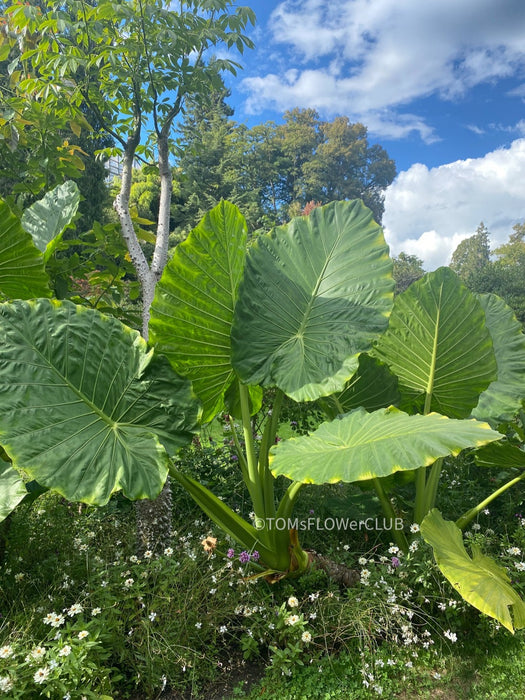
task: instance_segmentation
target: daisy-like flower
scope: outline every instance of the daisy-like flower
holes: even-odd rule
[[[217,538],[209,536],[208,536],[202,540],[201,543],[204,549],[208,554],[212,553],[216,546],[217,540]]]
[[[96,616],[100,614],[101,613],[101,609],[100,607],[96,607],[92,609],[91,614],[92,616]]]
[[[43,667],[38,669],[35,673],[33,677],[34,678],[34,682],[38,684],[41,684],[46,681],[50,673],[50,669],[47,667]]]
[[[396,546],[392,544],[391,545],[388,550],[388,553],[392,555],[396,555],[399,554],[399,547]]]
[[[70,645],[64,645],[64,647],[63,647],[59,650],[58,655],[62,657],[66,657],[70,655],[72,649]]]
[[[507,549],[507,553],[512,556],[519,556],[521,555],[521,551],[520,548],[514,546]]]
[[[171,557],[173,554],[173,549],[170,547],[168,547],[164,549],[164,555],[168,557]]]
[[[225,634],[227,631],[227,627],[223,625],[219,627],[219,633],[221,634]]]
[[[287,602],[289,607],[291,608],[295,608],[298,607],[299,603],[298,599],[294,596],[290,596],[292,597],[289,597]]]
[[[515,568],[519,571],[525,571],[525,562],[515,562]]]
[[[153,556],[153,551],[149,550],[146,550],[144,553],[144,558],[149,559],[151,559]]]
[[[0,648],[0,658],[8,658],[13,655],[13,649],[11,645],[5,645],[1,647]]]
[[[133,584],[134,583],[134,579],[133,578],[129,578],[124,581],[124,585],[126,588],[130,588]]]
[[[138,557],[135,555],[131,555],[129,558],[130,562],[134,563],[138,563],[139,561]]]
[[[8,676],[4,676],[0,677],[0,692],[7,693],[13,688],[13,683],[12,679]]]
[[[311,642],[312,638],[312,636],[310,632],[308,631],[304,631],[301,636],[301,640],[305,643],[307,644]]]
[[[71,606],[67,612],[67,614],[71,617],[72,617],[83,612],[83,607],[80,603],[76,603]]]
[[[367,558],[365,557],[359,557],[358,562],[360,566],[365,566],[368,562]]]
[[[448,628],[444,633],[444,636],[448,638],[450,641],[455,642],[457,641],[457,637],[456,633],[451,632]]]
[[[89,632],[87,630],[83,630],[78,633],[78,638],[81,640],[85,638],[89,635]]]
[[[286,625],[292,626],[297,623],[300,619],[298,615],[294,614],[289,616],[288,616],[285,621]]]
[[[420,527],[419,524],[415,523],[412,523],[410,527],[410,532],[413,533],[417,533],[420,531]]]
[[[44,657],[46,653],[46,649],[44,647],[38,646],[31,651],[31,657],[36,660],[38,660]]]

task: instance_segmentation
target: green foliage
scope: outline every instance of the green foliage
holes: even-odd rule
[[[415,255],[410,255],[400,251],[398,256],[393,256],[393,276],[396,282],[395,292],[398,293],[404,292],[411,284],[421,278],[425,273],[423,266],[423,261]]]

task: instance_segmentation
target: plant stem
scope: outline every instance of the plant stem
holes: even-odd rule
[[[443,458],[438,458],[434,463],[431,468],[429,476],[427,480],[425,489],[424,510],[423,517],[434,507],[443,463]]]
[[[247,485],[253,504],[256,517],[261,518],[265,518],[263,490],[261,481],[259,477],[256,452],[251,422],[248,387],[239,382],[239,387],[241,406],[242,420],[246,451],[247,475]]]
[[[275,442],[276,435],[279,424],[279,418],[284,394],[281,389],[277,389],[270,418],[267,421],[264,429],[259,452],[259,459],[258,470],[260,482],[263,484],[264,504],[265,513],[266,517],[275,517],[274,478],[269,470],[269,450]]]
[[[404,553],[408,552],[408,543],[404,534],[403,531],[395,529],[394,525],[397,517],[390,500],[384,490],[380,478],[374,477],[372,481],[374,487],[377,495],[381,503],[384,514],[389,519],[392,524],[393,535],[396,543]]]
[[[416,472],[415,479],[416,493],[414,511],[414,522],[419,524],[426,514],[425,509],[426,481],[426,471],[427,467],[420,467]]]
[[[456,522],[457,527],[463,529],[485,508],[495,499],[509,488],[525,478],[525,472],[521,475],[511,480],[495,491],[483,501],[462,515]]]

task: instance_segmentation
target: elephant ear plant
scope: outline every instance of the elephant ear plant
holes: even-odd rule
[[[386,371],[381,363],[365,356],[386,329],[393,299],[392,265],[381,230],[366,207],[357,201],[332,203],[260,237],[246,250],[246,223],[236,208],[225,201],[212,211],[175,252],[158,285],[151,312],[150,337],[157,350],[166,355],[177,372],[189,378],[204,405],[204,420],[211,420],[232,393],[239,396],[245,447],[237,443],[240,468],[253,503],[256,527],[242,519],[202,485],[173,467],[171,473],[189,492],[211,518],[248,550],[260,553],[260,574],[271,580],[306,571],[312,559],[300,546],[296,531],[268,527],[277,519],[287,523],[302,483],[350,480],[349,473],[378,481],[380,476],[399,469],[411,469],[433,463],[436,459],[501,437],[482,422],[452,420],[440,415],[411,416],[394,408],[369,413],[362,408],[321,427],[319,433],[302,442],[293,440],[272,449],[273,475],[270,469],[270,449],[274,445],[283,395],[298,401],[310,401],[342,391],[357,369],[372,378],[376,369]],[[271,418],[266,421],[260,445],[254,441],[250,414],[256,387],[276,389]],[[274,493],[274,475],[287,474],[292,480],[282,500],[277,504]],[[364,379],[354,386],[353,397],[367,395]],[[318,439],[330,448],[317,450]],[[390,375],[389,390],[397,394]]]
[[[469,426],[480,427],[471,418],[488,420],[494,426],[511,419],[520,409],[524,397],[525,361],[525,339],[518,323],[502,300],[492,295],[477,297],[468,291],[449,268],[441,268],[418,281],[396,299],[387,331],[380,337],[369,355],[379,363],[375,368],[368,359],[343,392],[324,400],[331,415],[351,411],[322,426],[310,436],[292,440],[272,451],[271,462],[274,474],[284,474],[293,479],[319,483],[340,479],[347,482],[372,481],[387,516],[396,516],[389,494],[396,482],[390,477],[396,471],[413,470],[415,488],[413,513],[402,513],[421,526],[422,535],[433,547],[436,561],[446,577],[468,602],[513,630],[510,607],[514,613],[514,627],[525,627],[525,605],[511,588],[507,572],[472,546],[472,559],[464,548],[461,530],[496,497],[525,477],[523,452],[515,446],[495,443],[479,451],[478,464],[485,466],[508,465],[518,471],[512,479],[454,522],[446,522],[435,507],[443,459],[434,448],[424,460],[418,459],[425,451],[417,444],[421,438],[431,439],[433,422],[444,424],[447,416],[467,431]],[[363,403],[368,383],[363,382],[366,374],[387,377],[385,366],[397,377],[398,402],[403,414],[392,408],[368,414],[355,406]],[[366,427],[365,441],[370,449],[375,444],[379,451],[362,459],[355,459],[356,443]],[[401,427],[410,420],[414,426],[421,420],[420,433],[410,438]],[[400,547],[406,551],[408,544],[402,532],[392,531]],[[383,379],[385,405],[391,401],[392,389]],[[373,394],[376,404],[381,402],[381,389],[375,385]],[[385,458],[387,454],[397,455],[397,463]],[[485,439],[492,440],[499,435],[492,431]]]
[[[381,230],[366,207],[357,201],[328,204],[247,244],[246,223],[237,208],[226,202],[219,204],[175,251],[157,286],[151,311],[150,350],[138,334],[104,315],[65,303],[44,300],[6,304],[0,306],[0,327],[4,340],[0,350],[0,387],[3,409],[0,419],[0,441],[16,469],[71,498],[101,504],[119,487],[129,498],[155,497],[169,471],[214,521],[249,551],[257,550],[261,556],[255,574],[271,581],[305,572],[312,558],[301,548],[296,531],[266,527],[275,517],[288,521],[302,484],[372,479],[388,512],[394,514],[380,477],[401,470],[425,469],[440,458],[502,438],[487,423],[465,418],[478,399],[462,399],[465,409],[451,417],[439,413],[441,406],[419,395],[429,391],[429,384],[406,388],[401,376],[398,387],[379,346],[391,312],[393,296],[392,265]],[[247,522],[198,482],[180,471],[173,457],[178,447],[189,440],[199,421],[208,422],[220,411],[238,409],[244,431],[244,447],[237,441],[240,468],[254,506],[255,524]],[[312,436],[274,445],[283,395],[300,402],[324,397],[341,415],[322,425]],[[253,438],[251,417],[260,405],[262,390],[272,388],[274,397],[271,417],[266,421],[260,443]],[[274,477],[282,473],[292,480],[279,503],[274,496]],[[495,363],[476,384],[478,394],[495,378]],[[388,403],[397,400],[400,391],[403,410],[382,404],[382,388],[388,388]],[[414,339],[406,332],[402,355]],[[492,352],[488,335],[480,345]]]

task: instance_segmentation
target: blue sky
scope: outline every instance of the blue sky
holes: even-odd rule
[[[397,164],[398,176],[386,195],[384,226],[393,254],[403,250],[420,256],[429,270],[448,262],[452,250],[483,221],[491,231],[493,247],[505,241],[515,223],[525,221],[525,0],[239,0],[238,4],[247,4],[256,12],[258,21],[252,35],[257,47],[242,58],[244,69],[231,84],[235,119],[252,125],[269,119],[280,120],[285,109],[313,107],[327,120],[341,114],[368,126],[370,141],[382,144]]]

